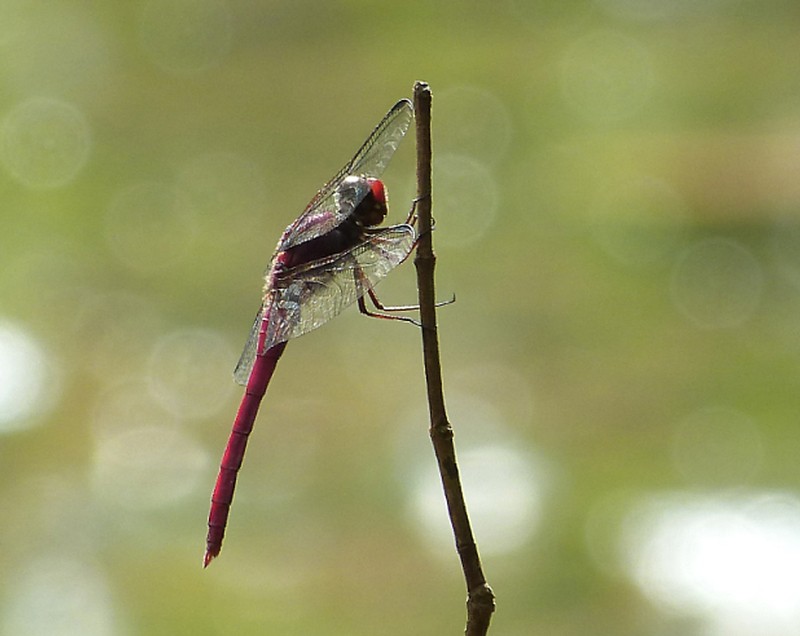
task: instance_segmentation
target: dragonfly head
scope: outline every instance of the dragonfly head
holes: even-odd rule
[[[361,224],[367,227],[378,225],[383,221],[388,212],[386,191],[384,185],[379,179],[371,178],[366,179],[369,189],[367,194],[354,211],[354,213]]]
[[[374,178],[366,178],[369,185],[371,194],[377,201],[383,203],[385,206],[387,202],[385,187],[382,181],[378,179]]]

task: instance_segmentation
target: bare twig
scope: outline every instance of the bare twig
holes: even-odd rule
[[[420,237],[414,261],[417,272],[425,371],[430,415],[430,434],[438,464],[458,554],[462,565],[468,594],[466,636],[482,636],[486,634],[495,605],[493,592],[486,581],[464,501],[455,451],[453,432],[445,411],[436,321],[434,277],[435,257],[432,246],[431,149],[430,115],[432,98],[429,86],[423,82],[417,82],[414,87],[414,104],[416,124],[417,164],[417,212]]]

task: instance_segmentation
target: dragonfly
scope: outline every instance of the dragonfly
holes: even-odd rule
[[[266,272],[262,302],[243,352],[234,371],[235,380],[246,387],[221,462],[211,499],[204,562],[204,568],[220,553],[239,471],[258,410],[274,371],[288,341],[316,329],[354,303],[368,316],[417,322],[410,317],[381,312],[412,309],[416,307],[387,307],[381,304],[374,292],[375,285],[409,256],[417,241],[414,205],[404,223],[378,228],[388,213],[386,188],[380,178],[413,120],[413,108],[410,100],[402,99],[394,105],[375,128],[352,158],[313,198],[302,213],[281,235]],[[375,309],[367,308],[365,297],[369,298]]]

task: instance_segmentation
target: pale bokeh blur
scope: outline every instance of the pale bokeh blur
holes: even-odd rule
[[[262,408],[243,469],[222,555],[204,572],[201,567],[209,494],[241,391],[230,376],[260,300],[261,276],[281,231],[350,156],[388,108],[422,78],[433,86],[434,204],[438,294],[458,300],[439,312],[446,393],[475,532],[499,604],[490,634],[784,636],[800,633],[800,160],[800,5],[793,1],[509,0],[493,3],[246,2],[241,0],[157,0],[99,3],[5,0],[0,7],[0,625],[0,636],[151,636],[155,634],[442,635],[463,630],[465,593],[427,433],[419,333],[407,325],[365,320],[354,309],[288,346]],[[414,138],[410,133],[385,176],[396,222],[404,218],[414,195]],[[388,304],[415,302],[415,271],[407,262],[380,287]]]

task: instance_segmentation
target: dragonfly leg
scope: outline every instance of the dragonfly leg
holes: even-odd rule
[[[367,294],[374,305],[378,310],[386,312],[419,311],[420,307],[418,304],[413,305],[391,306],[386,306],[381,303],[373,289],[369,288],[367,290]],[[456,299],[454,294],[452,298],[448,300],[437,302],[434,306],[438,308],[454,303]]]
[[[373,290],[370,287],[367,291],[367,294],[375,307],[376,308],[381,311],[387,312],[391,312],[414,311],[419,310],[419,305],[386,306],[382,304]]]
[[[406,219],[405,223],[409,225],[414,226],[417,219],[416,210],[418,203],[430,197],[430,195],[421,195],[416,197],[412,201],[412,206],[410,211]]]
[[[361,313],[369,317],[391,320],[396,320],[410,323],[421,328],[421,322],[407,316],[400,316],[387,313],[380,313],[372,311],[367,308],[363,295],[358,298],[358,308]],[[381,306],[377,308],[387,311],[394,310],[398,310],[397,308],[386,308]],[[375,304],[374,294],[370,289],[369,294]],[[401,308],[400,310],[406,310],[406,308]],[[414,309],[412,306],[407,309]]]

